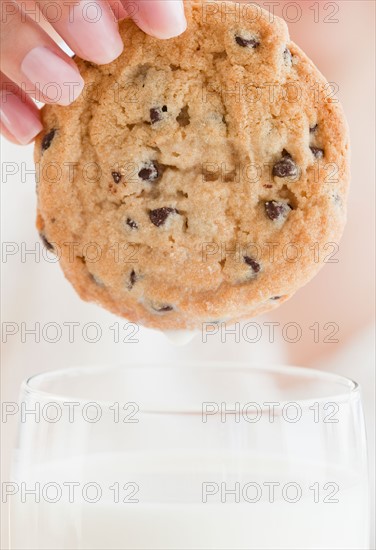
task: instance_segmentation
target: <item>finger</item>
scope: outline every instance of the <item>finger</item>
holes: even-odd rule
[[[139,27],[146,33],[161,39],[168,39],[182,34],[187,29],[187,23],[184,12],[184,5],[182,0],[122,0],[129,14]]]
[[[121,1],[122,0],[108,0],[109,5],[117,20],[121,20],[130,17],[130,15],[126,9]]]
[[[39,26],[21,11],[18,5],[14,2],[6,1],[7,13],[1,18],[0,58],[2,71],[24,91],[32,95],[37,99],[44,102],[68,105],[81,93],[84,83],[75,64]]]
[[[93,0],[64,0],[64,2],[57,2],[53,0],[38,0],[37,4],[34,0],[22,0],[23,10],[27,12],[36,10],[36,3],[41,14],[52,26],[74,52],[81,57],[89,61],[99,64],[109,63],[118,57],[123,49],[123,43],[118,30],[117,18],[111,9],[107,1]]]
[[[43,128],[39,116],[39,110],[33,101],[13,82],[0,72],[0,108],[1,122],[0,129],[2,134],[9,140],[15,143],[24,145],[30,143]]]

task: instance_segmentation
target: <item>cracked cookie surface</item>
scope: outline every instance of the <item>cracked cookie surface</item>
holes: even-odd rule
[[[123,21],[119,26],[125,45],[123,54],[110,65],[98,66],[76,59],[86,84],[83,93],[70,107],[46,106],[43,110],[44,131],[37,139],[34,158],[39,165],[37,227],[46,246],[58,254],[63,271],[83,299],[92,300],[134,322],[162,329],[197,328],[204,322],[229,321],[252,317],[279,305],[313,277],[337,243],[344,227],[348,179],[348,133],[342,110],[329,85],[305,54],[289,39],[286,23],[255,6],[248,6],[246,16],[223,16],[220,8],[208,12],[201,3],[186,3],[188,30],[180,37],[163,42],[146,35],[131,21]]]

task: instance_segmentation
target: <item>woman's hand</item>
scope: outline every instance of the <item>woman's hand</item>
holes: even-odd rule
[[[15,143],[26,144],[33,140],[42,128],[37,107],[32,98],[47,103],[69,104],[77,98],[82,91],[84,83],[73,60],[61,50],[57,44],[42,27],[48,22],[75,53],[86,60],[99,64],[106,64],[117,58],[123,50],[123,44],[118,31],[118,19],[131,17],[143,31],[158,38],[165,39],[176,36],[184,32],[186,25],[182,0],[21,0],[1,0],[1,33],[0,44],[1,58],[0,91],[1,133]]]

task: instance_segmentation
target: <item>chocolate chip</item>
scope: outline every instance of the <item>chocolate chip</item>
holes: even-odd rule
[[[246,264],[250,266],[255,273],[258,273],[260,270],[260,264],[257,262],[252,258],[248,256],[244,256],[244,260]]]
[[[126,221],[126,224],[132,229],[138,229],[138,225],[135,221],[128,217]]]
[[[164,305],[160,307],[152,306],[155,311],[158,312],[166,312],[173,311],[174,308],[170,305]]]
[[[265,202],[265,210],[268,217],[272,220],[277,220],[281,218],[286,217],[289,212],[292,208],[288,203],[272,200]]]
[[[150,116],[151,124],[155,124],[155,123],[160,121],[163,117],[162,112],[167,112],[167,106],[163,106],[162,108],[156,107],[158,108],[151,108],[150,111]]]
[[[235,36],[235,40],[236,42],[239,46],[244,47],[256,48],[259,46],[260,42],[255,38],[244,38],[240,36]]]
[[[129,279],[128,289],[130,290],[132,289],[134,285],[137,280],[137,277],[135,272],[133,268],[130,274]]]
[[[47,150],[50,146],[55,135],[56,131],[54,128],[43,137],[41,146],[42,150],[43,151]]]
[[[118,172],[113,171],[111,174],[113,179],[116,184],[118,184],[122,178],[122,174]]]
[[[43,233],[39,233],[41,239],[43,244],[47,250],[52,251],[54,251],[54,247],[47,239]]]
[[[138,172],[138,176],[144,181],[153,182],[157,180],[161,177],[163,170],[162,171],[162,166],[160,165],[155,161],[151,161],[151,162],[145,164],[143,168]]]
[[[284,61],[286,65],[291,65],[292,63],[292,55],[289,49],[286,47],[283,53]]]
[[[315,126],[309,128],[309,132],[312,133],[313,133],[317,130],[318,126],[318,124],[313,125]]]
[[[278,300],[282,297],[280,296],[274,296],[269,299],[273,300]]]
[[[152,124],[153,124],[161,120],[162,118],[161,111],[157,108],[151,108],[150,111],[150,119]]]
[[[313,146],[310,146],[310,149],[316,159],[320,159],[324,157],[324,150]]]
[[[273,177],[279,177],[283,178],[288,177],[296,177],[298,173],[298,168],[291,156],[285,149],[282,152],[282,159],[275,163],[273,167],[272,172]]]
[[[175,208],[167,207],[164,207],[149,211],[149,216],[151,221],[154,225],[158,227],[164,224],[166,220],[171,213],[179,213]]]

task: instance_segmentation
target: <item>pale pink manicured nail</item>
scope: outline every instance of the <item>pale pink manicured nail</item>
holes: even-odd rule
[[[187,27],[187,22],[185,17],[183,0],[137,0],[138,10],[133,18],[139,27],[147,33],[158,38],[165,39],[175,37],[183,33]]]
[[[24,102],[17,96],[10,92],[4,90],[0,92],[0,109],[1,121],[4,126],[12,135],[16,140],[25,145],[34,139],[37,134],[41,131],[43,127],[40,121],[36,115],[31,109],[26,102]]]
[[[38,46],[28,52],[21,64],[21,71],[51,102],[63,105],[68,105],[74,101],[80,94],[84,86],[84,81],[77,70],[48,48],[42,46]]]
[[[80,0],[80,2],[76,2],[74,6],[73,17],[62,21],[59,31],[61,35],[73,51],[82,57],[97,64],[106,64],[111,62],[119,56],[123,50],[124,46],[118,30],[118,26],[113,13],[106,2],[101,2],[97,0]]]

